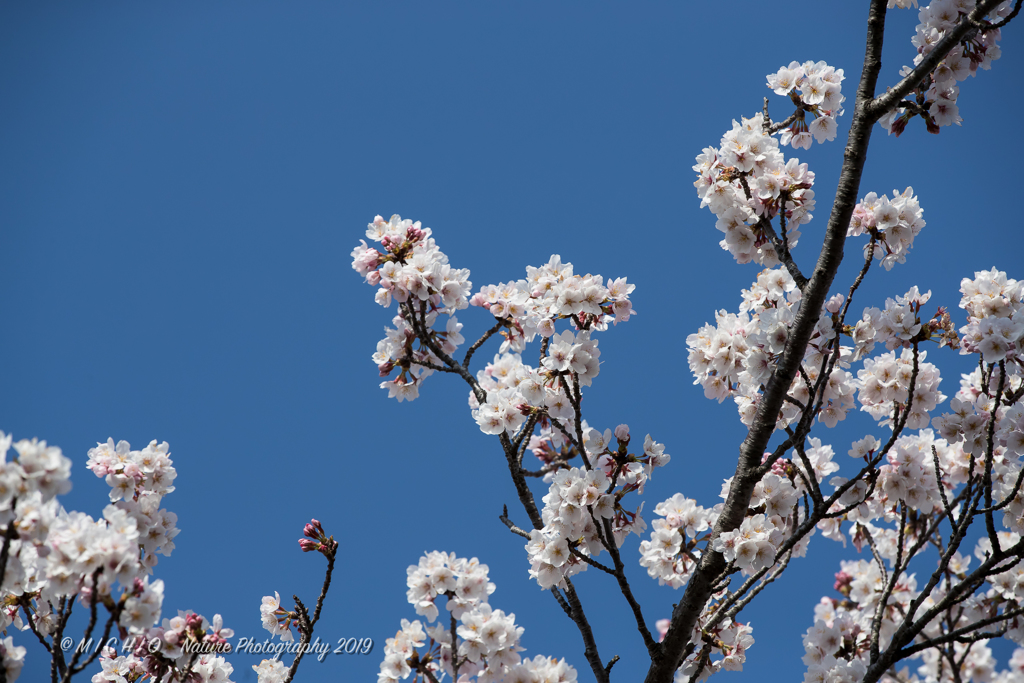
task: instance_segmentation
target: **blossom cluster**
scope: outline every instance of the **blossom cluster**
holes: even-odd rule
[[[900,500],[910,509],[928,513],[942,509],[942,501],[938,486],[946,487],[946,483],[942,481],[942,474],[935,471],[932,447],[937,449],[941,445],[935,441],[931,430],[921,430],[920,434],[899,437],[886,457],[886,464],[879,468],[878,490],[881,495],[881,504],[894,507]],[[947,451],[945,459],[955,459],[956,455],[948,453],[948,449],[942,449]]]
[[[385,251],[381,252],[367,245],[364,239],[352,252],[353,262],[352,266],[372,286],[379,286],[375,299],[381,306],[388,307],[393,300],[402,303],[412,300],[430,302],[435,306],[448,310],[458,310],[466,307],[471,286],[468,270],[450,268],[446,255],[439,250],[431,236],[431,230],[409,220],[402,220],[400,216],[394,214],[388,222],[378,215],[368,226],[365,236],[381,244]]]
[[[880,562],[888,561],[890,570],[902,555],[905,569],[909,552],[923,552],[928,546],[920,536],[926,527],[906,526],[904,539],[900,539],[898,505],[924,515],[941,512],[956,493],[956,488],[984,472],[985,438],[979,435],[989,423],[994,394],[993,377],[979,369],[965,377],[952,406],[959,412],[933,420],[941,436],[928,429],[897,437],[878,472],[874,495],[869,495],[867,482],[861,481],[836,503],[836,508],[849,506],[844,518],[824,520],[817,525],[830,538],[845,541],[838,528],[844,520],[850,523],[849,536],[859,551],[869,544],[876,559],[843,563],[835,584],[844,600],[824,598],[815,611],[815,625],[805,634],[806,681],[860,680],[869,662],[871,627],[888,580]],[[925,629],[924,636],[934,638],[1016,609],[1024,598],[1024,568],[1015,562],[987,580],[988,590],[969,595],[956,610],[942,612]],[[1015,681],[1013,672],[995,673],[995,661],[984,639],[969,645],[955,644],[960,677],[951,673],[936,650],[923,650],[910,657],[921,661],[916,674],[903,668],[898,680],[915,683],[961,680]],[[993,495],[1010,503],[1003,514],[1003,524],[1012,530],[996,534],[1003,549],[1018,543],[1024,507],[1016,484],[1020,470],[1019,457],[998,441],[994,446],[992,471]],[[914,574],[900,573],[884,608],[879,631],[879,644],[884,647],[902,621],[912,600],[920,598]],[[944,598],[958,582],[965,580],[971,560],[957,552],[950,559],[945,578],[923,601],[925,610]],[[882,444],[871,436],[852,444],[851,457],[870,459]],[[1018,618],[1009,619],[1007,637],[1024,646],[1024,626]],[[973,554],[983,562],[993,554],[989,537],[981,538]],[[1024,663],[1024,650],[1018,649],[1010,667]],[[835,487],[848,483],[844,477],[834,477],[831,482]],[[1009,414],[1019,407],[1015,404],[1005,410]]]
[[[957,104],[960,83],[970,76],[975,76],[978,69],[989,70],[992,62],[1002,56],[998,43],[1001,36],[1000,29],[970,31],[939,63],[915,90],[917,103],[905,101],[881,118],[880,123],[890,134],[900,135],[913,115],[921,115],[930,133],[938,133],[941,127],[962,123]],[[915,66],[919,65],[931,52],[948,31],[963,21],[976,5],[976,0],[934,0],[918,12],[919,23],[911,42],[918,52],[913,61]],[[1014,2],[1002,2],[988,17],[994,22],[1007,16],[1012,10]],[[899,74],[905,77],[911,73],[910,67],[904,67]],[[903,0],[896,5],[906,8],[910,4]]]
[[[697,383],[702,384],[706,397],[721,401],[731,396],[737,404],[742,422],[746,425],[752,424],[761,396],[762,388],[771,376],[784,348],[802,296],[788,272],[781,268],[762,271],[749,290],[744,290],[739,315],[720,311],[716,314],[716,326],[707,325],[687,337],[688,363]],[[823,307],[804,357],[804,376],[795,377],[789,394],[796,402],[784,403],[778,418],[778,425],[784,428],[800,415],[800,404],[806,404],[810,397],[807,380],[813,382],[818,378],[824,358],[830,353],[829,344],[835,337],[835,319],[844,298],[836,296]],[[818,416],[829,428],[841,421],[852,408],[856,381],[843,367],[837,366],[831,371],[825,386],[823,401]]]
[[[15,442],[0,431],[0,524],[14,526],[16,533],[4,532],[6,562],[0,594],[0,628],[32,629],[37,638],[55,637],[63,614],[58,607],[76,599],[88,607],[118,605],[112,615],[122,635],[135,639],[136,649],[124,655],[107,648],[100,655],[101,671],[92,677],[94,683],[118,682],[144,677],[162,678],[174,669],[180,673],[190,666],[190,679],[200,683],[227,682],[233,667],[215,653],[196,659],[182,648],[190,641],[227,648],[226,639],[234,634],[216,614],[212,623],[192,612],[179,612],[178,617],[161,620],[164,592],[163,580],[150,580],[156,552],[169,556],[176,533],[176,515],[159,508],[163,496],[173,491],[175,472],[166,443],[152,442],[142,451],[132,451],[128,443],[110,440],[89,451],[88,468],[110,484],[109,501],[100,519],[60,507],[56,496],[70,490],[70,460],[57,448],[35,439]],[[7,638],[0,642],[8,681],[13,681],[19,674],[26,650]],[[12,446],[17,455],[11,462],[6,459]],[[121,586],[120,596],[115,595],[115,583]]]
[[[438,618],[438,610],[435,604],[436,598],[452,593],[445,606],[457,619],[467,610],[487,601],[487,596],[494,592],[496,585],[488,580],[488,567],[474,558],[470,560],[435,551],[426,554],[416,565],[407,568],[407,599],[415,608],[416,613],[432,622]]]
[[[722,553],[727,562],[735,563],[744,575],[750,575],[764,568],[770,567],[775,564],[776,549],[782,540],[782,531],[772,517],[767,517],[763,514],[745,517],[738,529],[720,534],[715,540],[713,549]]]
[[[603,548],[602,533],[599,529],[602,520],[615,516],[615,498],[606,493],[611,483],[603,469],[586,470],[574,467],[556,472],[547,494],[543,498],[544,506],[542,516],[545,526],[539,530],[532,530],[526,548],[531,565],[530,575],[544,589],[564,584],[564,579],[586,569],[588,564],[579,556],[591,557],[599,555]]]
[[[577,671],[563,660],[539,656],[529,659],[522,658],[519,642],[524,630],[515,624],[515,615],[491,607],[487,598],[496,588],[488,579],[488,568],[475,558],[469,560],[437,551],[428,553],[415,565],[408,568],[408,599],[418,613],[432,623],[439,617],[435,599],[445,595],[447,609],[457,626],[447,627],[442,623],[428,627],[419,621],[402,620],[400,629],[393,638],[387,638],[378,683],[388,683],[408,678],[411,674],[425,672],[434,680],[446,675],[454,677],[457,669],[459,681],[487,683],[499,681],[521,681],[525,683],[574,683]],[[452,643],[452,628],[458,641]]]
[[[790,144],[795,149],[801,148],[810,149],[812,138],[820,144],[835,139],[837,131],[836,118],[844,112],[841,105],[845,98],[841,94],[841,84],[845,77],[843,70],[829,66],[824,61],[799,63],[794,61],[774,74],[767,75],[767,86],[779,95],[788,95],[798,107],[794,123],[782,131],[780,142],[783,146]],[[815,118],[808,126],[804,112],[811,112]]]
[[[538,333],[543,337],[551,337],[555,332],[555,320],[573,318],[583,324],[590,322],[593,329],[604,330],[608,323],[626,322],[635,312],[628,297],[635,287],[623,278],[611,279],[606,283],[601,275],[575,275],[572,263],[562,263],[560,255],[552,255],[548,263],[539,267],[527,266],[527,279],[496,285],[486,285],[470,298],[469,303],[487,309],[495,318],[508,322],[506,338],[501,350],[521,351]]]
[[[287,677],[288,669],[280,659],[263,659],[259,665],[253,665],[252,669],[256,672],[258,683],[284,683]]]
[[[31,500],[34,505],[48,504],[56,496],[71,490],[70,473],[71,461],[62,454],[60,449],[37,439],[14,442],[11,436],[0,433],[0,518],[0,523],[5,525],[19,515],[16,508],[12,509],[12,502],[25,503]],[[6,459],[12,445],[17,454],[11,462]]]
[[[177,474],[169,455],[169,445],[165,442],[159,444],[154,440],[141,451],[133,451],[128,442],[122,440],[115,444],[112,438],[87,452],[89,460],[86,466],[98,477],[102,477],[111,488],[110,500],[115,507],[123,511],[135,521],[144,554],[144,564],[151,568],[157,564],[157,553],[169,556],[174,547],[173,540],[180,530],[176,527],[177,515],[159,507],[164,496],[174,491],[173,482]]]
[[[475,376],[479,385],[486,393],[486,400],[481,404],[473,391],[469,395],[469,403],[473,417],[482,431],[487,434],[514,433],[532,413],[542,420],[562,420],[566,424],[575,417],[574,396],[581,386],[590,386],[599,372],[600,349],[589,328],[575,332],[567,330],[550,337],[546,355],[542,359],[540,368],[535,368],[522,362],[521,354],[507,351],[499,353]]]
[[[589,386],[599,372],[600,353],[591,333],[606,330],[609,323],[624,322],[635,314],[629,296],[635,287],[622,278],[605,281],[601,275],[579,275],[556,254],[540,267],[527,267],[527,279],[486,286],[470,297],[469,270],[450,268],[447,256],[437,247],[429,229],[394,215],[388,223],[379,216],[368,227],[367,236],[383,245],[384,252],[367,246],[365,240],[352,253],[354,269],[378,289],[376,300],[386,307],[394,300],[404,304],[372,356],[381,377],[389,377],[397,368],[399,375],[380,384],[397,401],[417,399],[421,382],[445,364],[437,353],[452,355],[465,340],[454,312],[471,304],[485,308],[498,320],[504,340],[494,361],[485,371],[485,375],[495,374],[494,381],[479,379],[487,395],[482,405],[473,394],[470,398],[474,418],[485,433],[512,432],[522,424],[530,407],[564,418],[572,411],[567,393],[579,386]],[[523,365],[518,354],[539,335],[548,340],[548,351],[539,369]],[[569,318],[575,330],[556,331],[556,321]],[[444,330],[433,329],[439,315],[448,315]]]
[[[891,350],[901,347],[909,349],[914,341],[936,340],[940,347],[960,348],[960,341],[949,313],[941,306],[930,320],[922,321],[921,308],[931,297],[931,291],[921,294],[915,285],[905,295],[887,299],[884,310],[873,307],[865,308],[861,318],[851,330],[845,330],[853,339],[855,346],[852,360],[858,360],[872,351],[876,342],[885,345],[886,349]]]
[[[12,637],[8,636],[0,639],[0,665],[4,666],[6,680],[13,683],[19,677],[24,664],[24,659],[27,651],[25,647],[21,646],[14,646]]]
[[[425,326],[430,330],[433,341],[446,353],[452,353],[464,340],[459,333],[461,326],[454,315],[455,311],[467,307],[472,284],[469,280],[470,270],[452,268],[432,238],[430,229],[394,214],[388,222],[378,215],[368,226],[366,236],[383,247],[383,252],[368,246],[364,239],[352,252],[352,266],[371,286],[379,286],[374,299],[381,305],[388,308],[393,301],[410,305],[394,318],[395,329],[386,328],[386,337],[379,342],[372,357],[382,377],[388,377],[395,368],[399,368],[399,375],[394,379],[380,383],[389,392],[389,396],[400,400],[411,400],[418,397],[418,384],[433,372],[422,363],[437,365],[441,362],[429,347],[422,345],[414,349],[413,344],[417,337],[414,322],[406,317],[406,312],[427,308]],[[443,332],[431,330],[438,313],[450,316]]]
[[[101,670],[92,677],[92,683],[119,683],[150,678],[157,680],[166,675],[171,680],[187,680],[199,683],[229,683],[234,668],[221,654],[231,650],[226,640],[234,635],[233,629],[224,628],[221,615],[216,614],[212,622],[193,612],[178,611],[178,615],[171,619],[164,619],[161,626],[152,628],[134,640],[135,648],[126,655],[119,655],[114,648],[103,648],[100,659]]]
[[[962,353],[980,353],[985,363],[997,363],[1008,360],[1007,371],[1013,374],[1021,374],[1022,366],[1019,355],[1024,337],[1024,282],[1007,278],[1007,274],[994,268],[989,271],[976,272],[974,280],[966,278],[961,281],[962,298],[959,306],[968,312],[968,324],[960,330],[963,342]]]
[[[894,189],[892,201],[885,195],[879,197],[873,192],[869,193],[855,205],[847,235],[855,236],[867,233],[873,236],[877,243],[872,246],[871,243],[865,246],[865,255],[868,249],[873,249],[873,257],[880,261],[880,265],[889,270],[897,263],[905,263],[907,254],[912,247],[915,238],[926,224],[923,218],[923,211],[912,187],[907,187],[902,194]]]
[[[983,462],[991,447],[993,460],[992,469],[993,493],[1007,502],[1002,513],[1004,525],[1018,533],[1024,533],[1024,497],[1017,482],[1022,466],[1021,458],[1024,454],[1024,408],[1019,399],[1008,406],[1005,398],[1011,395],[1020,397],[1023,378],[1019,375],[1003,377],[1003,392],[997,407],[996,402],[1000,373],[998,367],[986,374],[980,368],[962,376],[961,388],[950,402],[952,412],[935,418],[933,425],[940,434],[979,462]],[[988,437],[991,428],[991,443]]]
[[[608,324],[628,320],[635,312],[628,297],[635,287],[623,278],[609,281],[606,286],[601,275],[574,275],[572,263],[562,264],[560,257],[554,254],[545,266],[527,268],[527,279],[496,286],[489,284],[471,298],[470,303],[486,308],[505,324],[504,340],[492,362],[477,374],[477,381],[487,396],[482,404],[471,391],[469,399],[473,417],[483,432],[489,434],[514,433],[531,413],[552,419],[570,420],[575,416],[572,395],[582,386],[590,386],[600,370],[600,349],[592,333],[606,329]],[[524,364],[519,353],[539,334],[548,341],[539,369]],[[555,321],[570,317],[575,328],[556,333]]]
[[[906,419],[906,426],[913,429],[925,428],[929,423],[928,413],[947,397],[938,390],[941,378],[937,367],[924,361],[928,353],[920,350],[915,357],[913,349],[903,349],[898,357],[893,350],[873,358],[864,359],[862,369],[858,371],[858,399],[862,405],[862,410],[867,412],[882,425],[891,425],[899,413],[901,418],[907,407],[913,380],[913,400],[909,405],[910,412]]]
[[[188,680],[200,683],[230,683],[233,666],[220,654],[231,650],[226,639],[233,636],[233,630],[224,628],[219,614],[210,622],[197,613],[179,611],[177,617],[163,620],[162,626],[151,628],[128,643],[135,643],[127,654],[119,654],[114,648],[105,647],[100,653],[101,670],[92,677],[92,683],[117,683],[169,676],[169,680]],[[202,654],[193,654],[201,650]]]
[[[139,609],[122,612],[122,624],[136,633],[154,624],[162,599],[162,584],[141,580],[147,571],[139,560],[141,539],[136,521],[124,510],[109,504],[104,511],[104,519],[96,520],[81,512],[65,512],[59,505],[55,496],[70,489],[70,460],[62,455],[60,449],[37,440],[23,440],[13,444],[18,456],[10,463],[5,460],[13,439],[0,432],[0,455],[4,461],[1,479],[10,490],[0,514],[17,529],[17,536],[10,540],[2,588],[5,607],[0,614],[0,627],[5,628],[12,623],[19,628],[28,628],[19,611],[19,598],[36,599],[36,604],[28,617],[39,632],[48,636],[56,627],[56,618],[51,607],[60,597],[81,595],[88,602],[110,594],[113,583],[119,582],[133,598],[138,598]]]
[[[836,502],[832,512],[850,508],[846,515],[821,520],[817,526],[826,538],[847,543],[841,527],[844,522],[849,522],[849,537],[859,551],[869,539],[895,558],[897,541],[895,530],[875,523],[891,523],[898,520],[897,507],[901,501],[909,508],[927,514],[943,508],[941,486],[946,493],[968,480],[971,471],[970,459],[960,446],[948,442],[929,429],[921,429],[917,433],[898,436],[885,456],[884,464],[878,468],[878,478],[871,496],[867,481],[859,480]],[[853,443],[849,453],[850,457],[871,460],[882,446],[878,439],[870,435]],[[848,483],[847,477],[835,476],[828,482],[837,488]],[[938,478],[933,464],[936,456],[939,462]]]
[[[583,430],[585,452],[593,467],[589,469],[576,467],[560,469],[552,475],[548,492],[542,499],[545,505],[541,512],[544,528],[532,530],[526,548],[531,566],[530,575],[543,588],[564,585],[564,579],[586,569],[586,558],[596,557],[612,542],[619,548],[630,533],[641,534],[647,526],[641,515],[642,504],[633,512],[620,505],[623,497],[634,490],[641,494],[654,468],[665,466],[672,457],[664,452],[664,446],[646,435],[640,457],[627,451],[631,439],[628,426],[620,425],[614,430],[600,431],[585,425]]]
[[[271,637],[279,636],[282,641],[289,642],[293,641],[294,637],[290,628],[295,625],[294,614],[280,606],[280,595],[276,590],[274,596],[263,596],[260,607],[261,623],[264,629],[271,633]]]
[[[691,642],[703,642],[711,645],[706,657],[700,649],[684,658],[674,677],[675,683],[684,683],[692,680],[703,681],[722,670],[741,671],[746,659],[746,652],[754,643],[751,625],[737,622],[727,617],[717,619],[715,611],[704,611],[695,624]],[[655,623],[659,634],[659,640],[663,640],[671,623],[669,619],[662,619]]]
[[[678,588],[686,584],[696,567],[702,553],[697,547],[698,541],[706,540],[699,535],[712,527],[717,519],[719,506],[710,510],[697,505],[695,500],[687,498],[682,493],[678,493],[655,506],[654,513],[665,519],[653,519],[651,538],[640,543],[640,565],[646,568],[649,576],[658,579],[659,584]]]
[[[879,560],[843,561],[834,586],[843,599],[824,597],[815,608],[815,623],[804,635],[804,662],[808,668],[804,679],[806,683],[822,683],[836,681],[855,683],[863,678],[869,664],[872,624],[888,580],[880,564],[883,559],[894,563],[897,552],[895,543],[886,543],[880,529],[874,529]],[[947,683],[964,680],[1018,683],[1024,670],[1024,648],[1018,647],[1010,661],[1011,670],[998,672],[987,638],[965,643],[954,642],[954,651],[958,671],[951,671],[949,663],[936,648],[926,649],[908,656],[920,663],[915,672],[904,666],[899,672],[897,680],[907,683]],[[939,613],[924,629],[922,637],[937,638],[1014,608],[1024,596],[1017,587],[1022,569],[1018,565],[991,578],[988,590],[969,596],[958,609]],[[915,575],[902,573],[897,577],[891,594],[883,607],[878,640],[883,648],[891,639],[912,601],[920,597]],[[924,601],[923,608],[931,607],[948,594],[966,575],[972,559],[956,551],[951,558],[946,576]],[[1024,644],[1024,628],[1014,618],[1006,635],[1019,645]],[[974,555],[983,562],[991,555],[991,544],[987,536],[976,544]],[[999,532],[999,541],[1004,548],[1014,544],[1021,538],[1015,534]]]
[[[787,249],[796,246],[800,235],[799,226],[810,221],[815,203],[813,190],[814,174],[796,159],[786,160],[779,149],[779,142],[764,131],[762,114],[758,114],[751,118],[733,123],[733,128],[722,137],[719,148],[707,147],[697,157],[693,169],[698,175],[694,185],[701,200],[701,208],[707,206],[717,218],[716,228],[726,236],[719,245],[731,253],[738,263],[754,262],[769,267],[780,263],[773,240],[774,232],[769,221],[781,213],[789,223],[785,238]]]

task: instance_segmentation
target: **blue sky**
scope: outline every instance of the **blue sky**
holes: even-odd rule
[[[299,681],[373,680],[386,639],[414,612],[405,599],[405,568],[430,549],[481,558],[498,587],[490,604],[517,615],[527,653],[563,656],[590,680],[577,630],[528,576],[523,546],[497,520],[502,504],[524,525],[499,447],[470,420],[463,386],[436,376],[412,405],[387,400],[369,357],[390,318],[350,267],[349,254],[375,213],[423,220],[456,267],[470,267],[475,287],[515,279],[556,252],[581,271],[631,279],[638,316],[600,336],[603,366],[586,403],[590,424],[652,434],[674,457],[644,494],[647,509],[678,491],[713,506],[744,434],[733,405],[707,402],[685,367],[685,337],[723,308],[733,310],[758,269],[734,264],[691,186],[693,157],[769,95],[773,115],[786,116],[788,101],[770,94],[764,76],[793,60],[823,60],[846,71],[845,93],[851,104],[863,57],[865,3],[831,3],[797,13],[754,3],[329,3],[5,3],[0,8],[0,305],[4,320],[0,430],[57,444],[75,462],[66,507],[100,515],[108,488],[84,468],[87,449],[110,436],[143,447],[150,439],[169,440],[179,478],[165,505],[179,515],[178,548],[156,568],[168,587],[163,609],[221,613],[237,635],[262,638],[257,605],[268,592],[314,599],[325,563],[297,549],[303,523],[316,516],[342,543],[341,559],[317,634],[322,638],[373,637],[374,653],[305,662]],[[904,267],[872,271],[858,302],[875,306],[917,284],[957,311],[959,279],[995,265],[1019,278],[1024,242],[1015,205],[1023,141],[1014,124],[1021,105],[1018,25],[1008,27],[995,68],[963,84],[959,110],[966,123],[929,136],[917,121],[898,141],[876,128],[860,193],[915,187],[928,223]],[[745,612],[756,640],[744,672],[721,674],[730,681],[800,680],[801,634],[813,623],[812,607],[831,587],[843,548],[819,537],[776,586]],[[643,646],[609,577],[587,571],[577,582],[605,660],[618,653],[618,678],[633,681],[645,671]],[[817,173],[817,216],[804,230],[795,258],[809,271],[822,235],[842,157],[842,141],[794,153]],[[891,12],[881,83],[884,88],[911,59],[915,12]],[[635,537],[623,554],[650,623],[668,614],[680,594],[654,584],[638,566]],[[850,440],[881,431],[861,416],[826,435],[843,459]],[[953,354],[934,354],[950,396],[970,363]],[[459,316],[470,339],[489,327],[488,313],[476,308]],[[25,681],[43,676],[42,650],[16,635],[30,649]],[[259,656],[235,654],[235,680],[250,681]],[[849,261],[836,283],[845,292],[856,266]],[[849,128],[849,113],[838,121],[841,140]]]

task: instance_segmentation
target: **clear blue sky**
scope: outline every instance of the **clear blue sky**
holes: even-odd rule
[[[169,584],[163,609],[220,613],[239,636],[263,637],[257,605],[268,592],[314,599],[325,563],[297,550],[302,524],[315,515],[344,548],[318,635],[373,637],[379,645],[369,657],[336,656],[303,664],[299,681],[373,680],[388,636],[415,613],[405,600],[405,569],[429,549],[480,557],[498,586],[490,604],[516,614],[528,653],[564,656],[589,680],[578,632],[529,578],[523,544],[497,521],[503,503],[525,525],[496,440],[480,433],[467,412],[465,388],[446,377],[433,378],[414,404],[388,402],[369,357],[390,318],[350,267],[349,253],[374,215],[398,213],[429,226],[455,266],[472,268],[475,286],[515,279],[556,252],[580,271],[630,277],[638,317],[600,336],[603,366],[586,403],[591,424],[602,428],[624,423],[665,443],[674,460],[648,487],[646,510],[678,491],[713,506],[722,479],[732,474],[742,430],[733,405],[707,402],[685,368],[685,337],[723,308],[734,310],[758,268],[734,265],[693,189],[693,157],[769,95],[774,115],[788,115],[787,102],[764,87],[765,75],[794,60],[823,60],[847,72],[844,90],[851,104],[862,62],[866,2],[829,3],[799,11],[759,3],[285,3],[225,2],[3,3],[0,12],[0,305],[3,316],[0,428],[18,438],[38,436],[62,447],[75,464],[66,507],[100,515],[108,488],[84,468],[87,449],[110,436],[141,447],[151,439],[169,440],[179,478],[165,505],[179,514],[178,548],[156,571]],[[927,136],[918,120],[898,141],[876,128],[860,195],[914,186],[928,221],[905,266],[872,272],[858,303],[875,306],[917,284],[934,292],[932,303],[957,307],[959,279],[995,265],[1023,278],[1019,209],[1022,22],[1005,30],[1003,59],[961,89],[962,127]],[[812,623],[812,606],[830,591],[842,548],[819,537],[774,588],[746,612],[756,641],[743,674],[721,674],[731,682],[800,680],[801,635]],[[636,680],[645,669],[643,646],[609,577],[589,571],[576,580],[605,658],[620,654],[617,680]],[[809,271],[822,235],[841,161],[842,141],[795,153],[817,173],[817,217],[805,228],[795,257]],[[892,11],[880,84],[891,84],[911,57],[916,12]],[[650,622],[667,615],[681,593],[655,585],[638,565],[635,536],[623,555]],[[828,434],[843,462],[850,439],[879,431],[863,416]],[[953,394],[966,361],[945,353],[943,390]],[[43,677],[42,650],[17,633],[30,652],[24,681]],[[488,327],[488,313],[476,308],[460,316],[468,338]],[[253,681],[257,656],[232,655],[236,681]],[[845,292],[854,268],[849,262],[837,282]],[[838,121],[844,139],[851,115]]]

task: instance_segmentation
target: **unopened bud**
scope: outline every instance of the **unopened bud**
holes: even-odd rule
[[[617,440],[621,443],[629,443],[630,437],[629,428],[627,424],[620,424],[615,428],[614,433]]]

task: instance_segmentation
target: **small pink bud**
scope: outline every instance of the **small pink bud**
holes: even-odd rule
[[[629,427],[625,424],[620,424],[615,428],[614,433],[616,439],[620,442],[628,442],[630,439]]]
[[[303,552],[309,552],[318,550],[320,548],[320,544],[318,542],[308,539],[299,539],[299,543],[301,548]]]

